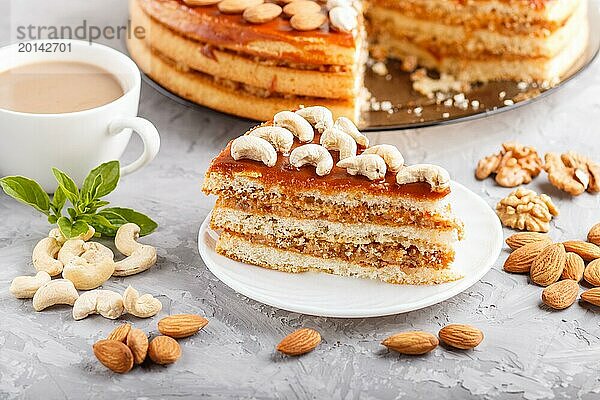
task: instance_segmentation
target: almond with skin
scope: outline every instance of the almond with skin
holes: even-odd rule
[[[168,336],[156,336],[150,343],[148,347],[148,355],[153,362],[160,365],[164,365],[171,364],[178,360],[181,356],[181,348],[176,340]]]
[[[600,286],[600,260],[595,260],[587,264],[589,265],[585,268],[584,275],[584,279],[590,284],[594,286]]]
[[[131,325],[127,323],[125,323],[118,326],[108,335],[107,340],[116,340],[125,343],[128,335],[131,329]]]
[[[551,241],[540,241],[526,244],[511,253],[504,264],[504,270],[508,272],[521,273],[528,273],[535,258],[547,247],[551,245]]]
[[[393,335],[385,339],[381,344],[385,346],[389,349],[396,351],[402,354],[413,355],[422,355],[430,352],[438,346],[439,342],[435,336],[427,332],[419,331],[410,331],[408,332],[404,332]]]
[[[130,349],[122,341],[104,339],[106,340],[101,340],[93,345],[93,350],[96,357],[102,364],[114,372],[121,373],[127,373],[132,369],[134,361],[133,355]]]
[[[134,359],[134,364],[141,364],[146,358],[148,350],[149,344],[148,337],[142,330],[138,329],[132,329],[127,336],[126,343],[132,352]]]
[[[198,315],[192,314],[179,314],[169,316],[162,319],[158,322],[158,330],[164,335],[178,339],[188,337],[195,334],[201,329],[208,324],[208,320]]]
[[[598,246],[600,246],[600,223],[594,225],[590,230],[587,237],[588,241]]]
[[[576,301],[579,290],[579,286],[578,281],[567,279],[551,284],[542,291],[542,299],[543,303],[552,308],[557,310],[561,310],[569,307]]]
[[[568,252],[566,255],[566,260],[565,267],[561,275],[561,279],[569,279],[578,282],[583,278],[585,268],[585,264],[582,258],[576,253]]]
[[[573,252],[581,256],[584,261],[591,261],[600,258],[600,247],[592,243],[581,241],[568,241],[563,243],[566,251]]]
[[[543,241],[551,241],[550,237],[546,234],[537,232],[522,232],[511,235],[507,238],[505,242],[513,251],[525,245],[532,243]]]
[[[581,298],[582,300],[594,305],[599,306],[600,306],[600,288],[593,288],[586,291],[581,294]]]
[[[298,356],[313,351],[318,346],[321,341],[321,337],[320,333],[313,329],[307,328],[303,328],[293,332],[284,338],[278,345],[276,349],[282,353],[291,356]]]
[[[531,265],[530,276],[533,282],[541,286],[548,286],[557,281],[561,276],[566,263],[566,256],[565,247],[560,243],[556,243],[546,247],[535,259]]]
[[[482,331],[470,325],[460,324],[452,324],[447,326],[446,326],[440,330],[438,335],[441,341],[450,346],[453,347],[466,350],[471,349],[479,345],[482,341],[484,337]]]

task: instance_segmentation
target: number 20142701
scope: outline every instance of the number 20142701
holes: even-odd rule
[[[49,42],[41,42],[37,43],[18,43],[18,52],[21,53],[70,53],[72,49],[71,43]]]

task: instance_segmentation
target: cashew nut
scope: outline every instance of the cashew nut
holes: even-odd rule
[[[260,126],[250,131],[248,135],[256,136],[266,140],[273,145],[276,151],[288,154],[291,149],[294,142],[294,136],[292,132],[285,128],[276,126]]]
[[[108,290],[93,290],[83,293],[75,302],[73,308],[73,318],[76,320],[81,320],[92,314],[99,314],[104,317],[110,319],[115,319],[120,317],[124,312],[124,304],[122,296],[116,292]]]
[[[374,154],[366,154],[357,156],[345,158],[337,163],[337,166],[341,168],[346,168],[348,173],[352,175],[356,175],[359,174],[365,176],[371,180],[379,180],[384,179],[387,171],[386,163],[381,156]]]
[[[64,304],[72,306],[79,296],[72,282],[65,279],[56,279],[46,283],[39,288],[33,297],[33,308],[37,311],[41,311],[54,305]]]
[[[350,157],[356,156],[357,148],[357,143],[350,135],[336,128],[329,128],[323,132],[320,141],[322,146],[329,150],[338,150],[340,155],[340,160]]]
[[[64,237],[58,228],[54,228],[49,232],[48,237],[53,238],[62,246],[67,239]]]
[[[9,291],[17,298],[25,299],[34,297],[37,290],[46,283],[51,281],[51,277],[48,273],[44,271],[40,271],[34,276],[20,276],[15,278],[12,282]]]
[[[427,164],[418,164],[403,168],[396,174],[396,180],[399,185],[421,182],[427,182],[433,191],[440,192],[444,191],[450,187],[450,177],[447,171],[439,166]]]
[[[162,303],[150,294],[145,294],[141,296],[138,291],[131,286],[128,286],[123,295],[125,309],[128,313],[140,318],[148,318],[153,316],[162,310]]]
[[[404,158],[398,149],[392,145],[385,144],[381,145],[377,145],[366,149],[362,154],[375,154],[381,156],[385,161],[387,165],[389,171],[396,173],[404,166]]]
[[[82,239],[72,239],[65,241],[58,253],[58,259],[64,266],[72,259],[81,255],[85,251],[83,247],[85,243]]]
[[[108,280],[113,273],[115,268],[115,264],[113,260],[114,256],[110,249],[98,243],[92,242],[82,244],[83,253],[79,256],[71,257],[67,264],[65,264],[62,274],[63,278],[67,279],[73,282],[75,287],[80,290],[90,290],[98,287]]]
[[[274,126],[282,127],[287,129],[302,142],[311,142],[314,138],[314,130],[309,122],[301,116],[291,111],[283,111],[276,114],[273,119]]]
[[[333,167],[333,159],[329,151],[322,146],[317,144],[308,144],[297,147],[290,153],[289,161],[293,167],[299,168],[307,164],[315,166],[317,175],[322,176],[329,174]]]
[[[119,252],[126,256],[130,256],[134,251],[143,245],[136,241],[140,235],[140,227],[133,223],[128,223],[119,227],[115,236],[115,245]]]
[[[357,13],[354,9],[350,7],[337,6],[330,9],[329,13],[329,17],[331,25],[337,30],[343,32],[350,32],[357,27],[358,23],[357,18]]]
[[[349,135],[355,140],[358,145],[365,147],[369,147],[369,139],[365,135],[361,133],[353,122],[349,119],[345,117],[340,117],[334,122],[333,128],[340,130]]]
[[[59,275],[62,271],[63,267],[63,263],[55,258],[57,257],[61,248],[60,242],[53,238],[48,237],[43,239],[34,247],[32,259],[33,264],[37,271],[44,271],[53,276]]]
[[[157,253],[154,247],[146,245],[142,245],[134,251],[131,255],[124,259],[115,263],[115,268],[113,276],[130,276],[145,271],[155,264],[157,260]]]
[[[321,106],[313,106],[300,109],[296,113],[308,121],[317,131],[321,133],[327,129],[332,127],[334,122],[333,120],[333,116],[330,110],[325,107]]]
[[[244,135],[234,140],[231,145],[231,155],[236,161],[242,159],[249,159],[262,162],[269,167],[275,166],[277,159],[277,154],[274,147],[266,140],[256,136]]]

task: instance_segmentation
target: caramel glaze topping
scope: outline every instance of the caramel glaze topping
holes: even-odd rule
[[[222,14],[216,6],[189,7],[181,0],[137,0],[144,11],[152,17],[167,26],[171,29],[188,37],[211,45],[240,50],[246,53],[253,53],[245,44],[253,42],[281,42],[292,45],[296,51],[284,52],[279,56],[289,61],[306,63],[311,61],[301,54],[294,56],[298,51],[315,52],[314,44],[318,43],[350,48],[355,48],[355,39],[352,33],[345,33],[331,30],[326,22],[320,29],[304,32],[294,30],[290,25],[289,20],[281,16],[272,21],[262,24],[251,24],[245,21],[241,14]],[[319,64],[319,55],[315,54],[313,63]],[[324,53],[322,58],[326,59]]]
[[[347,173],[345,169],[335,166],[339,160],[339,155],[337,151],[330,151],[334,161],[334,166],[330,174],[321,177],[316,174],[314,166],[308,165],[298,168],[292,166],[289,162],[289,156],[279,153],[276,165],[272,167],[268,167],[261,162],[244,159],[236,161],[231,156],[231,141],[224,150],[213,161],[207,173],[215,172],[233,176],[237,173],[260,173],[259,181],[268,186],[281,186],[285,189],[295,192],[314,189],[326,193],[332,194],[346,191],[351,192],[359,192],[374,195],[402,196],[422,200],[436,200],[446,197],[450,192],[450,188],[442,192],[433,192],[429,184],[423,182],[400,185],[396,184],[396,174],[388,171],[384,181],[371,181],[366,177],[358,175],[354,176]],[[312,143],[319,144],[320,136],[317,132]],[[307,143],[300,143],[296,138],[292,149]],[[359,146],[359,154],[365,149]]]

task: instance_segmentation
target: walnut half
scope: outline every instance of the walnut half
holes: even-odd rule
[[[534,191],[522,188],[518,188],[497,204],[496,209],[497,214],[504,225],[511,228],[533,232],[548,232],[549,228],[549,224],[553,216],[557,216],[560,213],[548,195],[543,194],[539,195]]]
[[[485,179],[495,173],[495,180],[500,186],[507,187],[514,187],[531,182],[542,170],[542,161],[534,147],[524,146],[515,142],[507,142],[502,145],[502,150],[498,153],[486,157],[479,161],[476,171],[476,177],[481,180]]]
[[[581,194],[585,191],[592,192],[600,192],[600,165],[596,163],[588,158],[571,151],[560,155],[556,153],[546,153],[545,158],[546,165],[544,167],[547,172],[550,183],[559,189],[575,196]]]

